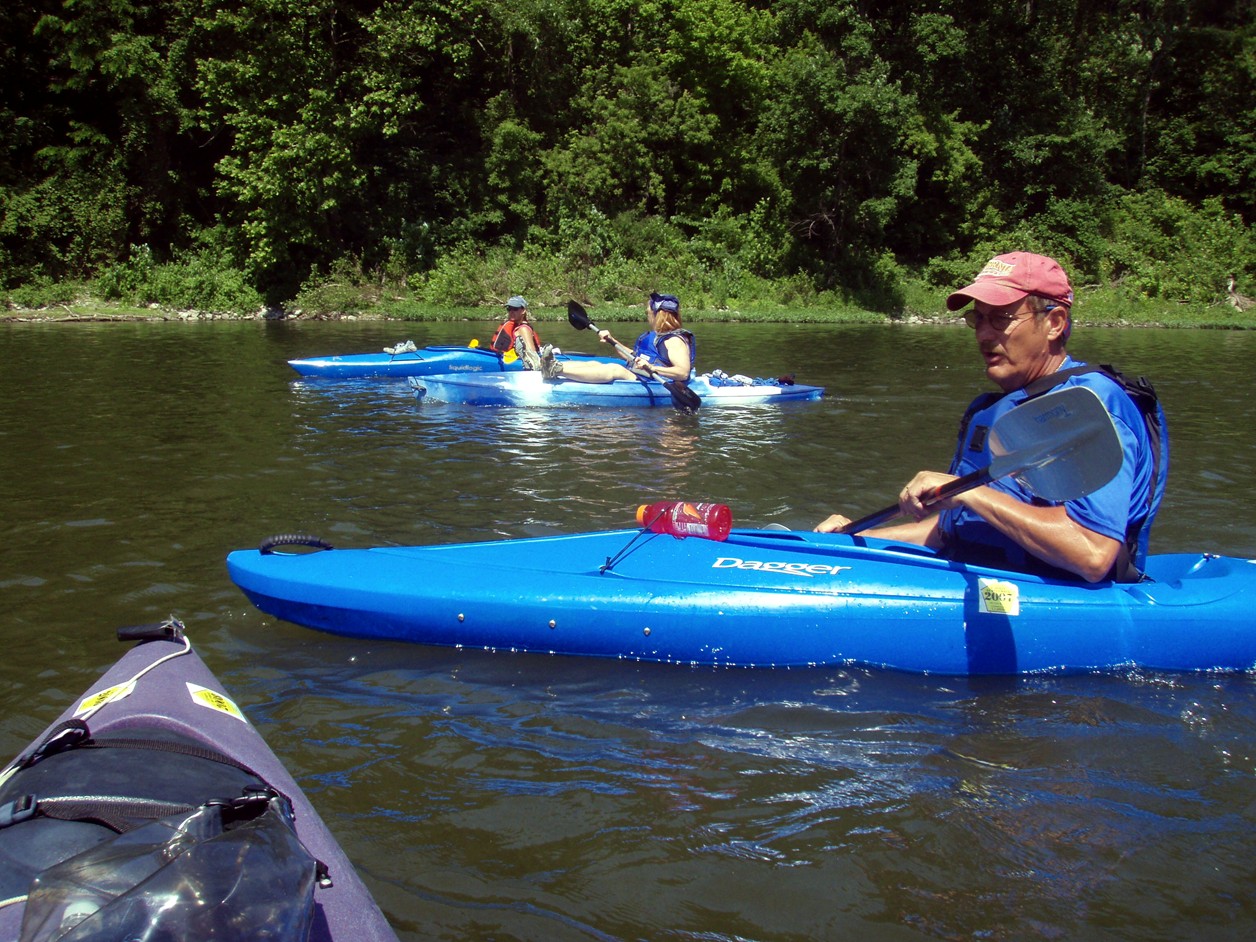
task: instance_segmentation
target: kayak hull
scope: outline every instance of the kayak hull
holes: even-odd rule
[[[608,383],[585,383],[563,379],[547,380],[536,370],[507,373],[441,374],[410,378],[409,383],[418,399],[470,405],[530,407],[581,407],[596,406],[617,408],[670,407],[675,403],[663,383],[655,380],[618,380]],[[824,393],[823,387],[800,385],[713,385],[706,376],[698,376],[689,383],[689,388],[699,396],[703,407],[766,405],[818,400]]]
[[[100,693],[118,687],[150,667],[135,683],[131,693],[105,703],[85,718],[93,739],[150,739],[175,740],[187,747],[214,751],[248,767],[291,802],[297,838],[310,854],[327,865],[331,884],[315,888],[313,917],[309,936],[310,940],[356,942],[396,942],[396,936],[339,845],[300,788],[249,721],[243,715],[193,649],[183,643],[181,634],[146,642],[133,647],[32,743],[32,747],[99,698]],[[0,859],[16,872],[16,861],[29,859],[30,838],[22,830],[39,824],[39,817],[0,830]],[[0,940],[19,939],[25,896],[6,899],[0,906]],[[161,752],[148,754],[147,763],[171,763]],[[49,840],[41,835],[32,840],[46,854]],[[17,772],[11,783],[21,791],[24,772]],[[97,788],[109,788],[103,781],[96,781]],[[91,825],[74,823],[70,827],[87,828]]]
[[[395,354],[381,353],[350,354],[293,359],[286,362],[301,376],[312,378],[336,379],[359,378],[402,378],[435,374],[523,372],[523,363],[513,356],[507,362],[501,354],[484,348],[461,346],[430,346],[413,351]],[[620,362],[614,358],[561,354],[559,360],[578,359],[593,361]]]
[[[953,675],[1013,674],[1145,667],[1178,670],[1247,670],[1256,666],[1256,561],[1206,555],[1155,556],[1148,565],[1153,580],[1139,585],[1071,583],[953,563],[917,546],[828,534],[735,529],[726,542],[614,531],[525,540],[297,553],[236,550],[226,559],[230,577],[262,611],[291,622],[339,634],[433,644],[699,665],[788,668],[859,665]]]

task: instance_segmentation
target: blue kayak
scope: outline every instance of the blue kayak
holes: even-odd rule
[[[314,357],[288,360],[288,364],[304,377],[335,379],[375,377],[398,378],[436,374],[523,372],[523,364],[514,355],[506,356],[486,348],[463,346],[431,346],[397,353],[384,352]],[[621,362],[616,358],[561,354],[557,358],[563,360],[579,359],[593,361]]]
[[[286,621],[343,635],[473,648],[594,656],[679,664],[755,667],[872,666],[955,676],[1148,668],[1176,670],[1249,670],[1256,666],[1256,560],[1189,554],[1152,556],[1147,581],[1136,584],[1068,582],[948,561],[921,547],[861,537],[803,532],[737,529],[723,542],[620,530],[541,538],[427,546],[295,551],[289,542],[327,547],[311,537],[275,537],[257,549],[233,551],[226,560],[230,576],[258,608]]]
[[[442,374],[410,378],[409,382],[419,400],[430,400],[471,405],[537,407],[671,407],[674,399],[662,382],[653,379],[619,380],[608,383],[586,383],[560,378],[548,381],[536,370],[506,373]],[[764,405],[817,400],[824,395],[824,387],[761,380],[751,384],[723,383],[705,373],[692,379],[687,386],[700,398],[702,407]]]
[[[258,939],[288,942],[397,942],[396,936],[353,867],[301,789],[187,641],[180,623],[173,618],[161,625],[119,631],[119,640],[138,641],[0,774],[0,940],[37,939],[157,940]]]

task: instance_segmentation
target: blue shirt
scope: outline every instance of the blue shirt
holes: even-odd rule
[[[1118,383],[1097,371],[1069,377],[1056,387],[1087,386],[1097,394],[1114,421],[1125,454],[1121,468],[1111,481],[1086,497],[1062,502],[1070,519],[1088,529],[1124,544],[1130,524],[1140,524],[1155,510],[1147,506],[1154,466],[1152,446],[1140,411]],[[963,507],[941,513],[938,522],[949,558],[1059,576],[1060,571],[1040,561],[973,512]],[[1027,399],[1027,393],[1021,388],[972,413],[963,440],[959,441],[950,472],[959,475],[984,468],[992,462],[987,432],[997,419]],[[1060,504],[1038,498],[1011,476],[993,481],[989,486],[1030,504],[1048,506]],[[1060,370],[1085,365],[1068,356]],[[1140,557],[1133,562],[1140,567],[1143,561]]]

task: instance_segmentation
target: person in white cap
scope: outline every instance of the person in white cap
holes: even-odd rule
[[[506,303],[507,318],[498,328],[490,342],[491,349],[499,353],[505,353],[513,349],[528,370],[540,370],[541,363],[539,354],[540,340],[538,333],[528,320],[527,301],[521,296],[512,296]]]
[[[948,295],[946,304],[952,312],[973,304],[963,317],[973,330],[988,378],[1002,391],[977,397],[964,415],[950,473],[920,471],[899,493],[899,510],[912,521],[866,531],[867,535],[930,546],[951,559],[1092,582],[1104,579],[1137,580],[1146,552],[1150,527],[1162,499],[1168,467],[1168,437],[1163,414],[1147,381],[1131,383],[1110,367],[1092,367],[1071,358],[1065,349],[1072,329],[1073,292],[1063,268],[1051,257],[1016,251],[991,259],[971,284]],[[1002,478],[927,507],[921,496],[956,477],[987,466],[991,461],[986,432],[1001,415],[1032,397],[1069,384],[1093,388],[1112,416],[1124,449],[1122,469],[1108,484],[1083,498],[1052,504],[1035,497],[1014,478]],[[819,532],[840,532],[851,520],[833,513],[815,528]]]

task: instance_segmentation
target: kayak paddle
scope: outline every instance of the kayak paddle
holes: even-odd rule
[[[683,382],[669,379],[661,379],[655,371],[647,365],[643,368],[649,376],[660,380],[671,396],[673,404],[678,411],[688,414],[698,411],[701,405],[701,398]],[[568,300],[568,319],[570,324],[578,330],[591,329],[596,332],[600,330],[591,320],[583,307],[576,301]],[[628,360],[632,358],[632,351],[612,338],[612,342],[621,356]]]
[[[999,417],[989,429],[990,448],[995,457],[988,466],[933,489],[923,501],[927,507],[1002,477],[1013,476],[1036,496],[1058,502],[1083,497],[1108,483],[1119,472],[1125,455],[1112,418],[1093,389],[1075,385],[1027,401]],[[856,533],[901,515],[897,503],[845,525],[840,533]]]

